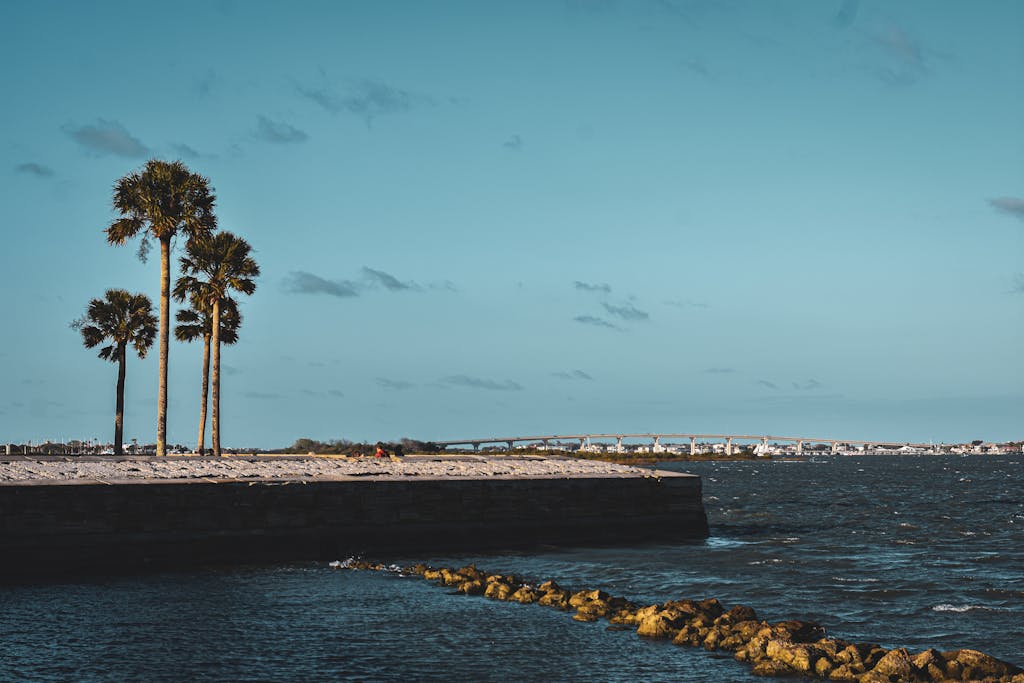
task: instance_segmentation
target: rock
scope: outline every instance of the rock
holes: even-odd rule
[[[485,590],[485,586],[483,582],[479,580],[474,579],[472,580],[465,580],[456,587],[457,592],[469,595],[482,595]]]
[[[563,591],[560,587],[555,581],[551,580],[547,580],[538,586],[538,590],[542,593],[549,593],[555,591]]]
[[[584,590],[573,594],[569,600],[570,605],[574,607],[578,607],[584,603],[596,600],[607,600],[610,596],[602,590],[594,590],[588,591]]]
[[[765,649],[766,656],[775,661],[783,663],[789,668],[800,673],[805,674],[814,672],[816,663],[821,658],[823,653],[812,645],[793,643],[782,640],[774,639],[769,641]]]
[[[509,584],[498,581],[489,581],[484,592],[484,596],[488,598],[500,600],[507,600],[512,593],[512,588]]]
[[[798,674],[783,663],[768,659],[757,662],[754,666],[751,673],[757,676],[777,677],[786,676],[794,676]]]
[[[581,622],[595,622],[601,618],[595,614],[580,611],[573,615],[573,620]]]
[[[1008,678],[1024,672],[1019,668],[978,651],[969,649],[959,650],[941,653],[941,657],[947,662],[946,673],[950,675],[949,663],[954,662],[960,667],[960,680],[976,680],[988,678]]]
[[[834,667],[834,663],[824,656],[817,660],[814,666],[814,673],[820,678],[828,678]]]
[[[668,639],[673,638],[687,621],[687,615],[667,610],[662,610],[644,618],[640,621],[637,630],[637,634],[643,637]]]
[[[824,637],[824,630],[818,623],[795,620],[790,620],[777,623],[773,625],[773,629],[778,635],[788,634],[789,639],[796,643],[811,643]]]
[[[884,655],[862,680],[866,681],[909,681],[916,680],[916,671],[906,648],[897,648]]]
[[[538,599],[537,604],[567,611],[571,608],[568,601],[569,595],[568,591],[557,589],[545,593]]]
[[[844,682],[858,681],[863,672],[855,672],[846,664],[841,664],[831,671],[828,676],[828,679],[834,681],[846,681]]]
[[[422,575],[425,580],[432,581],[439,581],[443,579],[443,571],[446,570],[429,568],[424,571]]]
[[[721,615],[726,611],[718,600],[714,598],[710,598],[698,603],[698,609],[712,621]]]
[[[946,663],[939,652],[933,649],[929,649],[920,653],[912,658],[912,663],[914,667],[919,673],[919,677],[927,681],[941,681],[946,679],[945,672],[945,667]]]
[[[522,604],[532,604],[538,600],[539,594],[533,588],[524,585],[520,587],[508,597],[508,601],[513,601]]]

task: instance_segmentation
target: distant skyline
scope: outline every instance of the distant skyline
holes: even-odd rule
[[[297,439],[447,439],[535,433],[614,432],[782,433],[837,438],[938,442],[1024,439],[1024,2],[967,3],[832,1],[572,0],[513,3],[329,2],[40,3],[14,0],[0,5],[5,106],[0,115],[3,156],[0,441],[112,437],[116,367],[85,348],[69,323],[109,287],[159,297],[158,261],[105,243],[114,182],[152,158],[180,159],[215,187],[220,226],[249,240],[263,271],[255,296],[239,304],[244,318],[239,344],[223,349],[224,446],[284,446]],[[198,417],[201,347],[171,341],[168,442],[194,445]],[[128,358],[125,440],[155,441],[157,358]]]

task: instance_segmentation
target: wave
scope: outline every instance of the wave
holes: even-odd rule
[[[995,611],[994,608],[978,605],[964,605],[940,604],[932,607],[932,611],[941,612],[950,612],[961,613],[974,610]]]

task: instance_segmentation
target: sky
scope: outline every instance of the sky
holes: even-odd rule
[[[159,259],[138,260],[136,244],[108,246],[103,230],[113,221],[112,187],[151,158],[182,161],[214,187],[219,226],[247,238],[262,269],[255,294],[243,298],[241,340],[223,351],[222,424],[224,446],[278,448],[298,439],[448,439],[587,432],[761,433],[827,438],[945,441],[1024,439],[1024,3],[849,0],[557,0],[514,2],[70,2],[9,0],[0,4],[1,277],[0,442],[112,438],[117,367],[96,357],[69,324],[110,287],[159,297]],[[168,441],[193,445],[198,427],[201,347],[172,341],[169,360]],[[155,442],[157,353],[127,360],[125,436]]]

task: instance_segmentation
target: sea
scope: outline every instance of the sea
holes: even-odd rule
[[[821,623],[831,637],[915,650],[973,648],[1024,667],[1024,455],[996,456],[830,456],[796,460],[666,463],[658,467],[701,474],[712,536],[703,541],[607,548],[546,547],[529,551],[443,556],[375,556],[370,559],[400,566],[422,561],[439,566],[475,564],[486,571],[518,574],[531,581],[553,579],[567,589],[599,588],[642,605],[678,598],[717,598],[725,605],[745,604],[767,620],[808,619]],[[631,630],[612,630],[606,622],[578,623],[567,612],[464,596],[400,572],[338,570],[325,561],[96,577],[0,586],[0,681],[751,681],[749,669],[728,655],[641,639]]]

